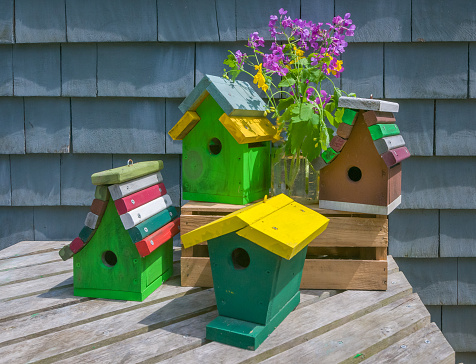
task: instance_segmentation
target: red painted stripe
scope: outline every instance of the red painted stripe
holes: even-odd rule
[[[137,243],[136,244],[137,249],[141,257],[145,257],[151,253],[160,246],[166,242],[174,236],[179,233],[180,229],[180,218],[177,218]]]
[[[408,150],[405,146],[390,150],[382,154],[381,156],[388,167],[391,167],[399,163],[410,156],[410,154]]]
[[[85,245],[85,243],[78,237],[71,242],[69,246],[72,252],[75,254],[81,250]]]
[[[103,216],[104,213],[106,209],[108,202],[109,201],[103,201],[98,199],[94,199],[92,204],[89,210],[100,217]]]
[[[159,183],[159,184],[151,186],[147,188],[122,198],[115,200],[114,202],[119,215],[121,215],[147,203],[164,195],[168,193],[167,192],[164,183]]]

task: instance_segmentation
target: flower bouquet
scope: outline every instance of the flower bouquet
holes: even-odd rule
[[[307,195],[308,191],[310,173],[318,174],[311,163],[327,149],[335,129],[341,123],[344,110],[337,107],[337,102],[343,91],[336,87],[332,79],[339,78],[344,69],[342,60],[337,59],[347,47],[346,36],[353,36],[355,28],[348,12],[343,18],[339,16],[334,17],[331,23],[324,24],[298,19],[292,20],[284,9],[279,9],[279,15],[270,15],[269,30],[273,38],[268,54],[263,50],[265,43],[263,38],[256,31],[249,36],[247,46],[251,51],[249,55],[239,50],[230,53],[224,63],[230,68],[224,72],[224,78],[230,78],[234,81],[240,73],[248,74],[268,98],[268,111],[275,120],[278,132],[274,140],[273,165],[285,160],[283,192],[290,194],[303,161]],[[333,92],[326,92],[322,86],[327,80]],[[280,82],[276,84],[272,79],[280,75]],[[352,94],[345,94],[349,96],[356,96]]]

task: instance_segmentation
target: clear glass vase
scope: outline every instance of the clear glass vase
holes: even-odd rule
[[[319,197],[319,171],[316,171],[306,158],[302,157],[296,158],[289,156],[285,156],[282,148],[274,148],[271,169],[271,194],[274,196],[283,193],[290,197],[298,203],[309,204],[318,203]]]

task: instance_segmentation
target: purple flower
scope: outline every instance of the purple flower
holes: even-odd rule
[[[239,50],[238,49],[235,53],[235,57],[239,67],[242,67],[245,59],[247,56],[247,54],[245,52],[244,54]]]
[[[252,32],[254,33],[250,34],[248,42],[248,46],[253,48],[260,47],[264,47],[264,38],[259,36],[258,32]]]
[[[276,32],[276,27],[275,25],[278,18],[276,15],[271,15],[268,27],[269,25],[269,30],[271,34],[272,37],[276,37],[277,31]]]
[[[287,13],[287,11],[282,8],[279,10],[279,14],[282,15],[288,14]]]

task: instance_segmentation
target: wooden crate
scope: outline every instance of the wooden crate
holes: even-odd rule
[[[370,290],[387,290],[387,274],[388,220],[387,216],[344,212],[320,209],[315,205],[308,205],[308,207],[328,217],[330,221],[326,230],[309,244],[301,284],[301,289],[347,289]],[[204,241],[203,243],[187,249],[182,248],[181,267],[181,286],[213,287],[213,283],[207,245]],[[181,211],[181,233],[184,234],[239,209],[245,206],[192,201],[184,205]]]

